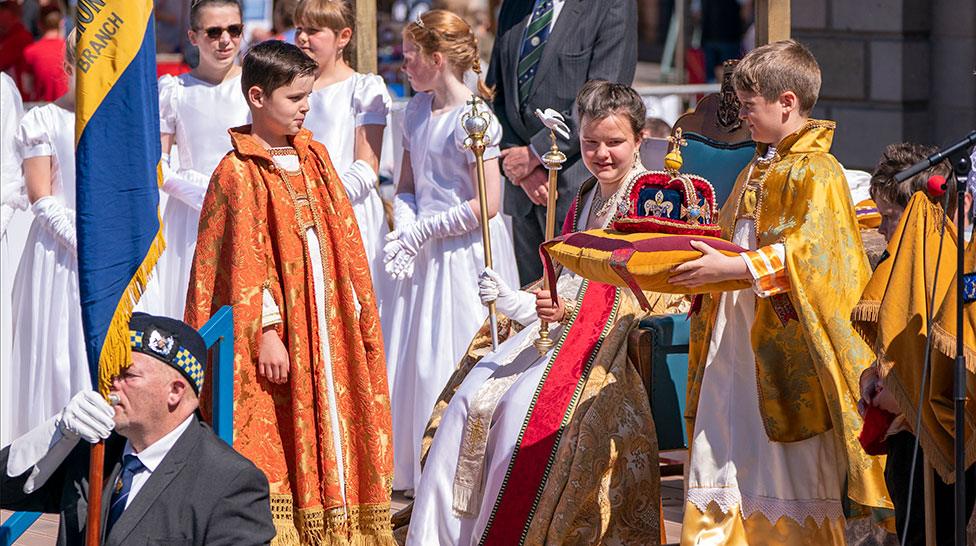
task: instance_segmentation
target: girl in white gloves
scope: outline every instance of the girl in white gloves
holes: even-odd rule
[[[296,44],[318,63],[319,68],[309,101],[309,109],[303,126],[312,131],[314,139],[324,144],[347,193],[359,227],[371,272],[377,304],[382,318],[385,304],[393,289],[393,283],[383,272],[382,249],[389,230],[382,201],[377,188],[379,162],[391,99],[382,78],[374,74],[357,73],[350,65],[352,28],[356,25],[350,4],[341,0],[302,0],[295,9]]]
[[[236,63],[243,31],[241,9],[237,0],[200,0],[192,3],[188,38],[200,51],[200,63],[193,71],[177,76],[165,75],[159,79],[159,101],[163,180],[162,191],[168,195],[162,219],[166,246],[136,310],[178,319],[183,318],[190,269],[196,245],[200,211],[215,167],[232,147],[227,129],[249,123],[249,112],[241,91],[240,66]],[[179,157],[178,168],[172,168],[170,153],[175,143]]]
[[[479,300],[477,278],[484,266],[474,154],[462,147],[466,134],[460,123],[463,114],[470,109],[471,90],[462,82],[469,70],[480,75],[477,43],[469,26],[455,14],[432,9],[403,29],[404,70],[417,93],[405,109],[402,168],[394,204],[394,231],[389,234],[384,249],[385,271],[398,281],[394,298],[382,317],[392,402],[394,446],[394,490],[412,490],[420,480],[419,453],[422,436],[436,399],[473,336],[487,315]],[[509,284],[518,285],[511,237],[497,213],[500,201],[499,143],[501,131],[497,119],[491,118],[484,157],[494,265]],[[480,92],[484,97],[491,93],[478,78]]]
[[[77,239],[75,225],[75,144],[74,59],[76,36],[73,31],[66,41],[65,71],[69,82],[68,92],[54,102],[30,110],[23,116],[16,138],[28,196],[34,216],[13,284],[12,297],[12,341],[10,375],[10,401],[9,438],[15,438],[28,431],[65,406],[76,392],[91,389],[82,323],[78,280]]]
[[[628,290],[585,280],[564,268],[557,279],[558,305],[546,290],[526,291],[489,268],[479,278],[481,302],[495,302],[498,313],[510,319],[512,328],[502,328],[498,349],[492,352],[477,339],[449,383],[457,389],[443,394],[431,424],[436,426],[416,492],[406,544],[653,544],[659,540],[657,502],[652,484],[659,479],[653,417],[642,381],[627,359],[627,335],[645,313]],[[577,99],[582,161],[594,176],[583,183],[565,223],[564,232],[602,228],[610,225],[635,175],[643,171],[635,156],[640,145],[645,109],[639,95],[627,86],[596,80],[584,85]],[[682,297],[646,293],[651,313],[680,312]],[[539,337],[540,319],[548,323],[555,346],[541,355],[533,343]]]

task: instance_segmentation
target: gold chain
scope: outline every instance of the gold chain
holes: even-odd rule
[[[290,179],[282,168],[272,161],[277,173],[285,184],[293,203],[295,210],[296,224],[303,228],[300,232],[307,251],[308,246],[308,238],[307,231],[301,218],[300,206],[302,200],[307,202],[313,222],[316,235],[319,239],[319,248],[323,271],[323,280],[325,295],[324,302],[326,319],[328,321],[330,293],[327,277],[328,265],[328,257],[321,239],[323,231],[320,219],[321,215],[318,210],[316,202],[312,197],[309,185],[309,179],[304,170],[299,167],[305,186],[305,197],[300,197],[291,183]],[[326,338],[331,354],[332,350],[330,337],[326,331]]]

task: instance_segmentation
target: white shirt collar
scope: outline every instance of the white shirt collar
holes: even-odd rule
[[[139,453],[135,453],[130,441],[127,440],[124,448],[123,455],[136,454],[140,462],[147,468],[150,473],[154,472],[166,455],[172,448],[183,433],[189,426],[193,419],[193,413],[187,419],[170,432],[149,446]]]

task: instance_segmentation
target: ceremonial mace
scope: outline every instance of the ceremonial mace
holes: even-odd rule
[[[547,109],[543,112],[537,108],[534,113],[550,131],[551,148],[540,158],[548,172],[548,200],[547,207],[545,241],[551,240],[555,235],[557,192],[557,175],[562,165],[567,159],[566,155],[558,149],[556,137],[557,133],[565,139],[570,137],[569,129],[560,113],[552,109]],[[540,355],[546,354],[555,344],[554,340],[549,337],[549,323],[541,320],[539,336],[533,343]],[[555,290],[556,286],[550,286],[548,276],[544,274],[542,279],[543,283],[543,289],[551,292]]]
[[[476,169],[480,210],[480,221],[482,233],[484,253],[484,260],[486,268],[492,268],[492,256],[485,172],[484,167],[485,136],[490,125],[490,116],[487,107],[479,111],[480,98],[474,95],[467,103],[472,109],[463,114],[461,120],[463,128],[468,135],[464,142],[464,146],[472,151],[475,156]],[[495,301],[488,303],[489,319],[492,347],[493,351],[498,349],[498,337],[497,318],[495,312]]]

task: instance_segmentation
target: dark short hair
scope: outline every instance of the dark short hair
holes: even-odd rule
[[[955,211],[955,185],[949,176],[950,170],[946,162],[939,163],[902,182],[894,181],[895,175],[938,151],[939,148],[908,142],[887,145],[872,174],[869,191],[873,200],[883,199],[887,203],[905,208],[915,192],[926,191],[928,179],[934,175],[941,175],[947,179],[947,193],[950,200],[947,212]]]
[[[209,7],[230,6],[236,7],[239,13],[243,17],[242,9],[239,0],[195,0],[191,3],[190,10],[190,28],[194,30],[200,30],[199,25],[200,12],[205,8]]]
[[[279,40],[269,40],[253,46],[245,56],[242,63],[242,73],[241,80],[242,90],[246,97],[249,89],[254,86],[259,87],[265,94],[271,94],[277,89],[291,83],[296,77],[313,75],[318,67],[317,63],[296,46]]]
[[[40,29],[45,32],[52,30],[57,30],[60,26],[63,16],[61,9],[55,4],[45,6],[40,9],[38,20]]]
[[[592,80],[585,83],[578,93],[575,104],[576,118],[581,124],[584,117],[588,117],[592,120],[600,120],[616,114],[622,114],[628,122],[635,136],[640,135],[645,123],[646,108],[640,96],[634,89],[627,85],[601,80]]]

